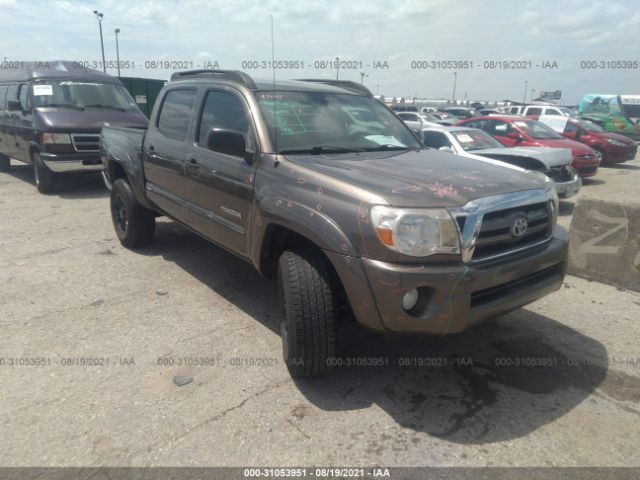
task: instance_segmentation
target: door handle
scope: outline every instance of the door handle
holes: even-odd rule
[[[188,169],[192,171],[198,170],[200,169],[200,165],[198,161],[195,157],[190,157],[187,159],[188,165]]]
[[[152,152],[156,150],[155,149],[153,145],[151,145],[147,148],[150,149],[148,150]]]

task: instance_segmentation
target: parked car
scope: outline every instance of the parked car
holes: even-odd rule
[[[399,104],[393,104],[390,106],[391,110],[398,112],[416,112],[417,114],[418,110],[417,107],[413,105]]]
[[[556,226],[559,197],[547,177],[425,148],[402,122],[357,82],[325,80],[258,82],[240,71],[199,71],[176,73],[162,91],[153,110],[148,130],[105,126],[100,136],[106,183],[111,186],[111,213],[116,234],[124,246],[137,249],[153,240],[156,215],[166,215],[250,263],[264,276],[277,278],[283,315],[280,325],[285,362],[293,376],[312,376],[329,372],[335,363],[338,312],[350,308],[358,321],[377,331],[442,334],[459,332],[483,320],[520,307],[561,287],[565,273],[568,243],[566,230]],[[346,110],[366,110],[379,121],[379,127],[357,121]]]
[[[457,155],[486,162],[491,159],[509,164],[529,171],[540,172],[548,176],[554,183],[558,195],[564,198],[568,198],[576,194],[580,189],[581,181],[575,170],[571,167],[572,157],[571,150],[558,148],[524,147],[516,147],[508,148],[482,130],[473,128],[461,127],[431,127],[424,129],[424,144],[429,147],[451,152]]]
[[[461,120],[457,117],[447,112],[437,111],[430,114],[432,115],[440,120],[439,122],[441,125],[450,126],[454,125]]]
[[[461,119],[465,119],[472,118],[477,116],[476,110],[472,108],[456,107],[449,107],[442,109],[442,111],[448,113],[457,117]]]
[[[478,112],[480,116],[487,116],[492,115],[494,114],[499,115],[502,113],[495,109],[482,109],[478,111]]]
[[[424,107],[420,110],[423,114],[437,112],[438,110],[437,108],[433,107]]]
[[[526,147],[543,147],[564,148],[571,149],[573,156],[572,166],[577,172],[580,177],[590,177],[596,175],[601,159],[598,153],[584,144],[565,138],[547,126],[535,120],[517,116],[508,116],[493,116],[481,117],[460,121],[457,125],[482,129],[494,137],[507,147],[521,146]]]
[[[562,116],[548,115],[539,117],[539,121],[548,126],[566,138],[578,141],[594,149],[601,155],[603,163],[619,163],[634,159],[638,148],[636,143],[626,136],[619,134],[607,132],[599,126],[587,120],[576,118],[570,118]]]
[[[542,115],[559,115],[569,117],[571,116],[571,112],[568,108],[552,106],[536,105],[528,105],[523,108],[519,113],[520,115],[535,119]]]
[[[55,175],[74,172],[98,172],[102,170],[99,153],[99,133],[105,123],[140,128],[147,127],[147,119],[118,79],[99,71],[79,67],[74,62],[57,61],[26,63],[23,69],[0,69],[0,171],[9,171],[11,158],[33,165],[36,186],[41,193],[50,193],[54,188]]]
[[[433,126],[438,125],[435,123],[428,120],[427,117],[421,114],[413,112],[398,112],[397,116],[406,124],[420,136],[422,135],[422,130],[429,126]]]

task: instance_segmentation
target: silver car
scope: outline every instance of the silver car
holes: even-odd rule
[[[493,159],[528,170],[541,172],[548,176],[555,184],[556,191],[560,197],[568,198],[574,195],[580,190],[581,180],[571,165],[572,159],[571,150],[559,148],[527,147],[506,147],[482,130],[465,127],[437,127],[423,128],[423,138],[426,146],[453,153],[460,156],[482,160]]]

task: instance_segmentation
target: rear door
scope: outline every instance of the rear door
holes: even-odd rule
[[[188,138],[191,127],[197,93],[197,87],[180,87],[166,90],[157,116],[145,136],[143,148],[143,162],[147,195],[150,200],[166,213],[180,220],[184,220],[185,210],[184,170]]]
[[[246,256],[248,252],[247,231],[249,227],[250,206],[253,196],[253,180],[256,167],[254,162],[255,154],[244,158],[213,151],[207,148],[208,133],[213,128],[238,132],[245,136],[248,151],[255,152],[255,129],[248,106],[240,94],[232,88],[219,87],[207,89],[204,95],[191,145],[187,157],[185,173],[185,188],[187,204],[187,223],[199,232],[221,245],[235,252]]]

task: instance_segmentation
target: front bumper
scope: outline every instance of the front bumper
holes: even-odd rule
[[[564,198],[570,198],[578,193],[582,184],[582,180],[578,175],[574,175],[574,177],[572,180],[564,182],[554,182],[555,189],[559,197]]]
[[[568,249],[567,231],[557,226],[554,235],[543,247],[500,261],[483,264],[429,265],[425,264],[416,265],[396,264],[362,258],[363,267],[377,311],[364,312],[356,308],[356,317],[363,323],[370,325],[376,324],[378,319],[371,318],[376,312],[383,329],[395,332],[441,334],[460,332],[483,320],[503,314],[528,304],[560,288],[566,272],[566,261]],[[417,289],[422,293],[418,311],[406,312],[402,306],[402,297],[411,289]],[[348,291],[352,306],[361,304],[359,299],[353,299]]]
[[[628,161],[635,159],[637,152],[638,146],[635,144],[623,147],[614,145],[609,145],[605,148],[605,152],[607,156],[607,162],[616,163],[620,163]]]
[[[103,171],[103,165],[101,162],[99,152],[59,154],[54,154],[41,151],[40,155],[44,163],[48,169],[55,173],[97,172]]]

